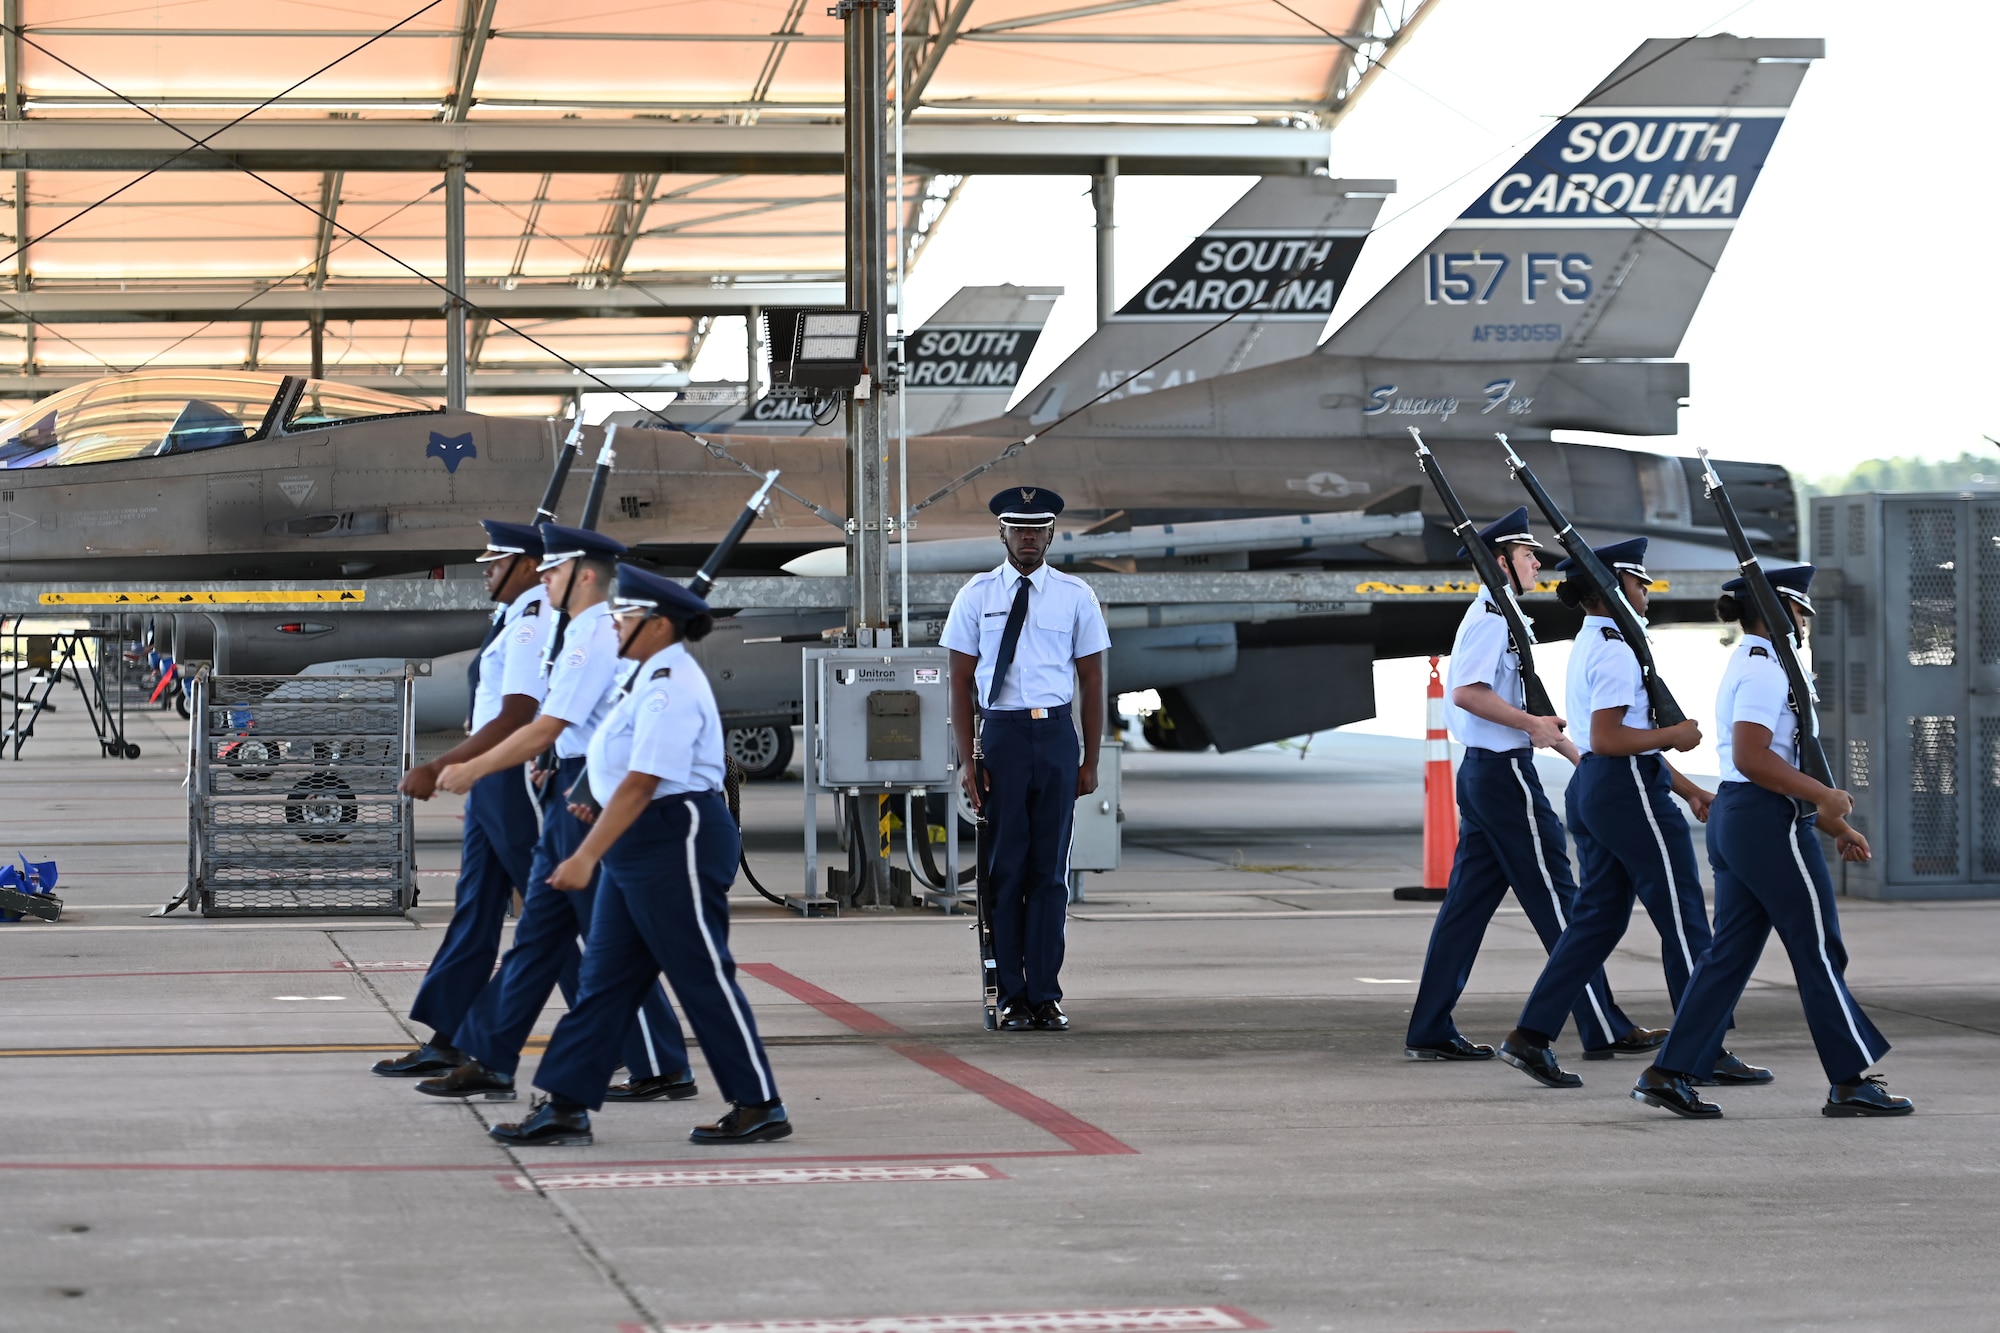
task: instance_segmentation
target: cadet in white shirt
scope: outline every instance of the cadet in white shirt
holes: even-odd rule
[[[1102,613],[1088,584],[1044,563],[1063,498],[1046,488],[1016,487],[991,499],[1009,560],[969,581],[955,597],[940,643],[951,651],[952,718],[960,756],[981,758],[964,766],[965,791],[986,821],[993,932],[1003,1030],[1063,1030],[1070,1024],[1060,1005],[1070,841],[1076,800],[1096,790],[1104,705],[1103,654],[1111,644]],[[1081,692],[1081,762],[1070,705]]]
[[[1526,712],[1520,660],[1511,643],[1509,619],[1484,586],[1462,619],[1448,662],[1447,708],[1450,731],[1466,748],[1454,782],[1461,825],[1449,883],[1433,929],[1406,1036],[1405,1058],[1432,1062],[1492,1059],[1494,1047],[1471,1042],[1459,1032],[1452,1018],[1493,915],[1510,887],[1547,949],[1553,949],[1568,921],[1576,891],[1562,825],[1545,795],[1534,761],[1534,748],[1551,748],[1574,763],[1578,759],[1560,717],[1538,717]],[[1478,531],[1510,580],[1510,597],[1533,587],[1540,565],[1525,506]],[[1615,1049],[1621,1040],[1638,1040],[1636,1026],[1617,1008],[1600,967],[1572,1009],[1585,1050]]]
[[[580,937],[588,936],[596,893],[593,886],[566,893],[549,887],[546,876],[582,844],[586,831],[562,796],[583,773],[587,746],[618,695],[619,639],[608,605],[622,544],[595,532],[545,523],[540,527],[545,553],[539,569],[552,605],[570,618],[554,660],[539,717],[485,755],[445,770],[439,785],[461,791],[490,771],[520,766],[553,748],[556,761],[544,802],[542,826],[512,946],[461,1022],[456,1044],[467,1059],[447,1075],[418,1084],[418,1091],[437,1097],[512,1100],[521,1050],[554,989],[559,986],[567,1003],[576,999]],[[607,1097],[621,1102],[696,1096],[682,1029],[661,985],[654,983],[639,1004],[622,1046],[630,1079],[611,1087]]]
[[[465,805],[462,854],[453,915],[411,1009],[412,1020],[433,1028],[433,1035],[420,1049],[374,1064],[373,1072],[388,1077],[425,1077],[449,1072],[465,1059],[454,1045],[456,1030],[494,969],[505,914],[514,891],[528,885],[537,830],[536,811],[525,770],[517,766],[488,775],[470,787]],[[468,738],[443,756],[412,768],[401,780],[399,791],[420,801],[432,798],[444,767],[469,761],[494,749],[531,721],[544,694],[543,658],[553,616],[535,567],[544,549],[539,531],[531,525],[484,520],[489,545],[481,556],[488,595],[501,606],[468,672],[474,698]]]
[[[584,1145],[593,1141],[588,1111],[600,1107],[628,1017],[661,970],[675,990],[729,1109],[716,1122],[693,1129],[690,1141],[709,1145],[784,1138],[793,1131],[728,947],[727,893],[740,859],[739,833],[722,794],[725,772],[722,725],[708,680],[683,644],[705,637],[713,625],[706,603],[678,584],[628,565],[620,565],[614,611],[621,629],[621,656],[641,662],[629,693],[612,709],[591,740],[585,780],[574,793],[592,828],[576,851],[549,874],[554,890],[581,890],[602,869],[576,1004],[559,1022],[533,1081],[550,1095],[520,1124],[495,1126],[491,1136],[514,1145]]]
[[[1717,1065],[1729,1019],[1774,928],[1785,947],[1818,1054],[1831,1085],[1822,1112],[1828,1116],[1898,1116],[1913,1112],[1911,1100],[1890,1093],[1884,1079],[1865,1075],[1890,1046],[1856,1002],[1843,977],[1847,958],[1840,933],[1833,890],[1815,829],[1833,838],[1843,860],[1867,861],[1871,854],[1865,838],[1845,821],[1853,799],[1798,771],[1798,722],[1787,676],[1744,578],[1725,583],[1716,611],[1724,622],[1741,622],[1744,634],[1727,667],[1717,698],[1718,748],[1722,781],[1710,815],[1708,845],[1716,892],[1715,940],[1699,961],[1676,1013],[1672,1035],[1633,1090],[1632,1098],[1692,1118],[1719,1118],[1722,1109],[1694,1093]],[[1767,575],[1801,638],[1813,609],[1807,593],[1815,568],[1802,564]]]

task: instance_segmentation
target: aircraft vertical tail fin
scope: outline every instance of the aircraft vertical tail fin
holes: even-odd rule
[[[1260,180],[1022,400],[1009,415],[1037,423],[1048,421],[1109,389],[1107,400],[1176,386],[1308,354],[1317,343],[1384,199],[1396,188],[1392,181],[1308,177],[1267,177]],[[1238,317],[1149,370],[1152,362],[1237,310]]]
[[[1664,358],[1674,356],[1811,61],[1825,55],[1823,41],[1720,37],[1648,40],[1482,193],[1437,238],[1321,347],[1327,355],[1414,360],[1561,361],[1588,358]]]

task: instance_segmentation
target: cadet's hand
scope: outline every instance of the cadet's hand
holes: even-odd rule
[[[1697,821],[1705,824],[1708,820],[1711,807],[1715,794],[1690,783],[1688,789],[1681,794]]]
[[[1526,730],[1533,748],[1556,749],[1564,739],[1565,720],[1559,716],[1535,717],[1531,717],[1531,721]]]
[[[961,784],[975,814],[980,813],[983,809],[983,794],[990,789],[990,775],[985,774],[983,768],[975,765],[966,765],[961,778]],[[976,784],[975,777],[984,780]]]
[[[1844,821],[1853,809],[1853,798],[1844,790],[1829,788],[1825,797],[1816,804],[1820,818],[1824,820],[1838,819]]]
[[[566,858],[550,872],[547,882],[550,887],[562,891],[579,891],[588,887],[597,864],[578,853]]]
[[[445,791],[460,795],[468,793],[482,775],[476,771],[475,765],[470,762],[448,765],[437,777],[436,786]]]
[[[1850,826],[1836,838],[1836,844],[1841,861],[1848,862],[1869,862],[1872,858],[1872,852],[1864,836]]]
[[[1099,771],[1097,762],[1087,762],[1079,766],[1076,795],[1078,799],[1090,795],[1096,791],[1099,783]]]
[[[1673,727],[1662,729],[1661,734],[1662,748],[1683,752],[1694,750],[1700,746],[1702,739],[1699,723],[1695,720],[1690,718]]]
[[[417,800],[429,800],[434,796],[437,786],[437,772],[431,764],[425,763],[416,766],[404,774],[398,785],[399,793]]]
[[[581,823],[587,825],[593,824],[596,817],[596,811],[589,805],[579,802],[573,802],[568,805],[569,812]]]

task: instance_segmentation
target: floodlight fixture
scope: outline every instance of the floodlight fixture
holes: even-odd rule
[[[764,311],[766,345],[769,349],[771,392],[776,395],[822,398],[832,391],[854,389],[863,379],[869,322],[867,311],[805,308],[774,308]]]

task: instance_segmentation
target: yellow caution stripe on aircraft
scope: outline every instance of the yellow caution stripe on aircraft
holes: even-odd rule
[[[331,588],[302,590],[166,591],[118,591],[44,592],[39,595],[39,604],[47,606],[172,605],[276,605],[318,603],[352,604],[366,601],[366,590],[362,588]]]
[[[1366,581],[1356,584],[1356,594],[1401,595],[1470,595],[1478,593],[1482,586],[1477,580],[1454,580],[1427,584],[1407,583],[1392,584],[1380,581]],[[1559,581],[1543,579],[1538,581],[1533,591],[1541,593],[1554,593]],[[1649,586],[1649,593],[1662,593],[1670,591],[1670,583],[1665,580],[1653,580]]]

